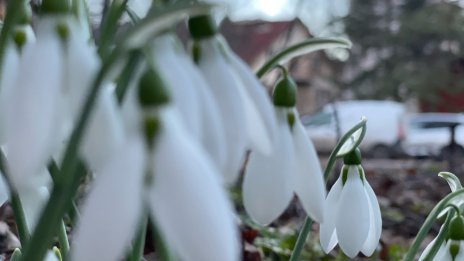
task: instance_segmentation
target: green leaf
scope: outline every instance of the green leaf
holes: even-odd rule
[[[461,182],[460,181],[457,176],[450,172],[440,172],[437,176],[444,178],[448,183],[452,192],[454,192],[462,188]],[[464,209],[464,198],[462,195],[461,197],[457,197],[453,199],[450,203],[458,207],[461,211],[461,213]],[[443,218],[448,212],[451,208],[445,208],[444,210],[439,213],[438,218],[439,219]]]
[[[134,49],[142,47],[151,39],[158,34],[166,30],[171,29],[172,26],[190,16],[206,15],[210,13],[213,6],[206,4],[197,4],[193,5],[190,3],[180,3],[161,10],[154,10],[151,12],[143,19],[131,30],[124,37],[125,41],[124,42],[125,48],[130,49]]]
[[[437,175],[440,177],[445,179],[448,183],[452,192],[462,188],[461,182],[460,181],[457,176],[450,172],[441,172]]]
[[[351,42],[345,39],[337,38],[312,38],[289,47],[280,52],[275,55],[270,59],[260,68],[256,74],[260,78],[263,76],[269,71],[279,64],[283,64],[298,56],[310,53],[315,51],[332,48],[351,48]]]
[[[342,145],[338,151],[336,155],[338,157],[342,157],[346,155],[358,147],[365,135],[366,129],[366,123],[367,121],[365,117],[362,117],[360,122],[357,124],[344,135],[341,139]]]

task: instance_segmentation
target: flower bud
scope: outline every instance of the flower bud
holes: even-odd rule
[[[456,215],[451,221],[449,226],[448,235],[451,240],[464,240],[464,220],[463,216],[459,215]]]
[[[357,148],[355,149],[343,157],[344,164],[347,165],[357,165],[361,164],[361,159],[362,159],[360,150]]]
[[[70,1],[68,0],[43,0],[40,8],[41,14],[64,14],[70,12],[71,8]]]
[[[142,75],[139,81],[138,90],[138,97],[141,107],[149,107],[163,105],[169,102],[170,98],[168,93],[162,80],[157,72],[150,68]]]
[[[283,78],[278,81],[274,89],[273,94],[273,102],[275,106],[288,107],[294,107],[296,104],[296,85],[294,81],[286,74],[285,74]]]
[[[189,19],[188,24],[188,28],[191,35],[193,39],[197,40],[207,38],[209,38],[215,35],[218,31],[217,25],[212,17],[208,15],[204,15],[195,17]]]

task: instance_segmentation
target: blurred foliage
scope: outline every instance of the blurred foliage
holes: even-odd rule
[[[345,68],[344,81],[358,98],[381,99],[387,98],[402,101],[412,97],[416,97],[432,104],[437,101],[437,93],[445,89],[448,93],[460,92],[464,90],[464,21],[463,10],[457,2],[426,0],[410,0],[406,1],[388,0],[382,1],[372,0],[352,1],[350,14],[344,19],[347,33],[354,44],[351,54]]]

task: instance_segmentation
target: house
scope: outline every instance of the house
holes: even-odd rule
[[[312,37],[307,28],[298,18],[292,21],[282,22],[252,21],[248,22],[233,23],[227,20],[224,21],[221,26],[221,32],[227,40],[231,48],[255,70],[264,64],[266,60],[276,53],[290,45],[300,42]],[[293,59],[288,65],[289,70],[298,85],[298,91],[297,108],[301,115],[313,113],[339,95],[339,89],[334,82],[331,80],[340,67],[338,63],[329,59],[323,51],[319,51]],[[278,76],[280,76],[276,70],[268,74],[263,80],[270,91]]]

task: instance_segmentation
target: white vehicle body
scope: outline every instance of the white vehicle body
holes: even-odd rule
[[[457,125],[455,131],[455,137],[456,143],[462,146],[464,145],[464,119],[464,115],[453,113],[420,113],[408,115],[406,120],[405,137],[401,145],[402,149],[407,155],[417,157],[431,157],[441,156],[442,150],[445,146],[449,145],[451,140],[451,134],[449,125]]]
[[[403,134],[402,124],[405,113],[405,107],[401,103],[390,101],[372,101],[357,100],[353,101],[345,101],[327,105],[319,112],[310,116],[301,117],[308,134],[318,151],[324,153],[328,153],[335,147],[337,140],[337,129],[335,117],[335,110],[339,121],[339,128],[342,135],[360,121],[361,117],[367,117],[367,128],[365,137],[360,147],[364,154],[376,154],[369,156],[380,157],[388,157],[392,156]]]

